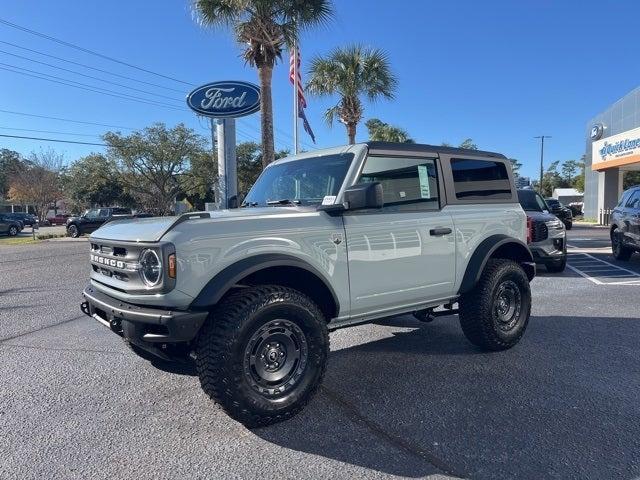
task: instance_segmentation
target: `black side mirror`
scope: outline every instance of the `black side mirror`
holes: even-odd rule
[[[383,189],[380,182],[369,182],[354,185],[346,189],[344,193],[344,201],[346,210],[351,210],[375,208],[382,208],[384,203],[383,198]]]

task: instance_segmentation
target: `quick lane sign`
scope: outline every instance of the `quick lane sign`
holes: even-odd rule
[[[608,168],[637,163],[640,163],[640,128],[636,128],[604,139],[592,142],[592,170],[604,170]]]
[[[190,108],[199,114],[215,118],[232,118],[245,116],[260,110],[260,90],[258,86],[247,82],[239,81],[221,81],[207,84],[199,87],[192,91],[187,97],[187,103]]]

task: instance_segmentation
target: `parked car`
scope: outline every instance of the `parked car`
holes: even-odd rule
[[[623,192],[618,203],[612,212],[610,220],[610,235],[612,247],[612,253],[614,257],[619,260],[629,260],[634,251],[640,251],[640,186],[634,186]]]
[[[96,230],[105,223],[116,218],[124,218],[133,214],[130,208],[112,207],[102,207],[88,210],[82,215],[77,217],[69,217],[66,221],[67,234],[71,237],[76,238],[85,233],[90,233]]]
[[[0,213],[0,234],[5,234],[11,236],[15,236],[22,230],[20,222],[11,218],[5,213]]]
[[[328,330],[410,312],[425,322],[439,315],[457,314],[464,334],[470,342],[488,351],[505,350],[516,345],[526,330],[532,302],[529,282],[535,275],[535,263],[526,242],[526,214],[520,207],[509,160],[502,154],[429,145],[372,142],[311,152],[274,161],[263,171],[243,202],[243,208],[107,223],[90,236],[90,283],[84,290],[83,312],[123,338],[137,355],[185,361],[193,351],[202,388],[233,417],[250,426],[266,425],[287,419],[299,412],[317,391],[324,375],[329,349]]]
[[[65,214],[55,214],[57,215],[47,217],[47,222],[48,220],[49,225],[65,225],[70,216],[71,215]]]
[[[25,226],[29,226],[33,227],[34,225],[38,224],[38,219],[32,214],[24,212],[16,212],[12,213],[3,214],[12,219],[20,221]]]
[[[527,215],[527,241],[536,263],[545,265],[547,271],[555,273],[564,271],[567,263],[566,242],[566,229],[561,220],[551,213],[549,207],[541,195],[533,190],[518,190],[518,196],[520,204]]]
[[[563,222],[567,230],[571,230],[573,221],[573,213],[572,209],[564,205],[556,199],[552,198],[548,198],[544,200],[549,207],[551,212]]]

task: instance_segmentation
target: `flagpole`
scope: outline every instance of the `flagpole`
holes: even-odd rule
[[[294,86],[293,91],[294,113],[293,117],[294,125],[293,133],[294,145],[294,154],[299,154],[298,127],[299,107],[298,90],[299,86],[298,84],[299,80],[298,71],[298,44],[295,38],[293,48],[293,55],[294,59],[293,66]]]

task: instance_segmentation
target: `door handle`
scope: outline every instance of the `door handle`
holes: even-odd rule
[[[442,227],[438,228],[430,229],[430,231],[429,232],[431,236],[440,236],[447,235],[452,233],[452,229],[447,227]]]

